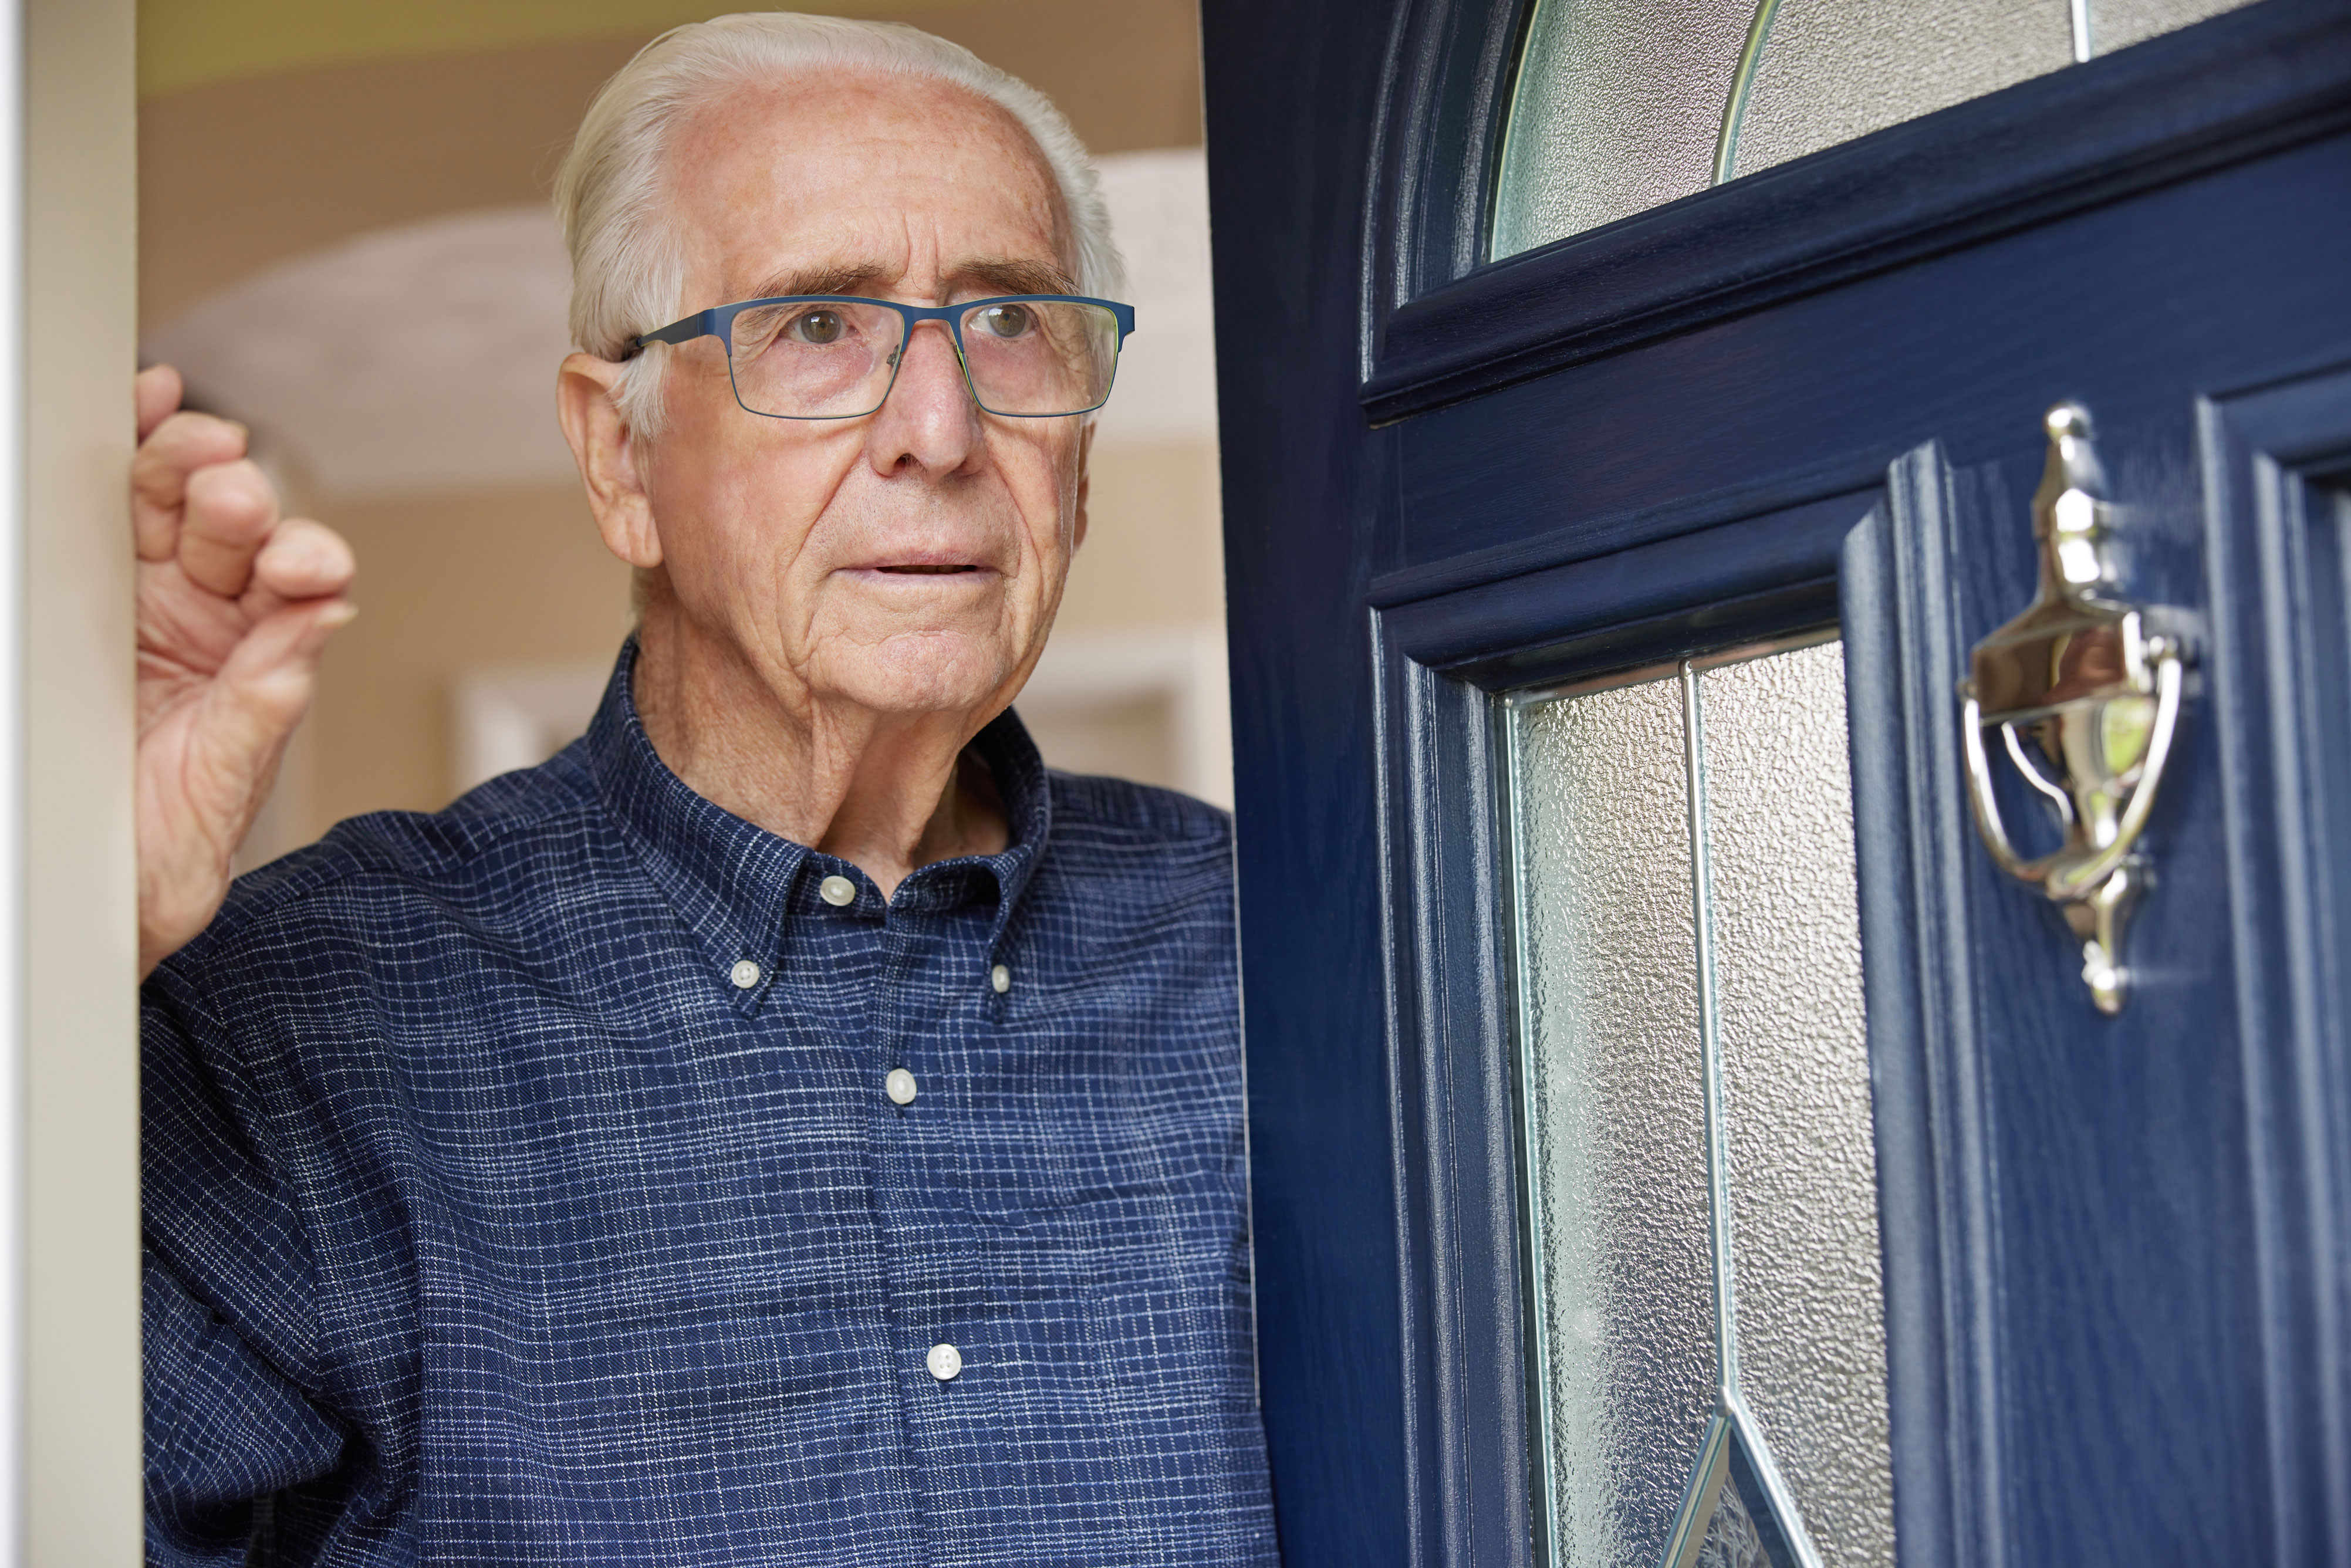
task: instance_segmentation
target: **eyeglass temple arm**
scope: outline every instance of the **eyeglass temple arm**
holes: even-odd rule
[[[716,334],[716,310],[705,310],[651,332],[636,336],[631,341],[631,351],[640,351],[653,343],[684,344],[702,336]]]

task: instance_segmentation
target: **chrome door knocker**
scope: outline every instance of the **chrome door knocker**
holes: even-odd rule
[[[1970,679],[1961,683],[1963,747],[1975,825],[1996,864],[2055,904],[2084,951],[2083,976],[2101,1013],[2118,1014],[2127,995],[2121,945],[2131,906],[2149,883],[2148,862],[2135,850],[2151,811],[2174,737],[2181,702],[2185,658],[2180,638],[2148,631],[2145,610],[2100,594],[2113,583],[2105,549],[2110,512],[2087,412],[2071,402],[2053,407],[2044,418],[2050,450],[2032,510],[2040,557],[2038,592],[2028,609],[1974,645]],[[2031,860],[2017,852],[2001,821],[1984,735],[1994,728],[2022,780],[2050,802],[2064,834],[2062,848]]]

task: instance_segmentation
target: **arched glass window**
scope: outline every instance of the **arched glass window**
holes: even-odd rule
[[[2244,0],[1536,0],[1520,57],[1501,162],[1489,254],[1499,260],[1705,189],[2231,9]]]

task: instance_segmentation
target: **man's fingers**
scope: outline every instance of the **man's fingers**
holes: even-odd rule
[[[183,380],[174,368],[168,365],[157,365],[139,373],[133,382],[138,441],[145,442],[167,417],[178,409],[183,394]]]
[[[243,594],[250,581],[256,558],[279,522],[275,489],[255,464],[240,461],[202,468],[188,476],[176,554],[183,572],[199,586],[229,598]]]
[[[350,546],[336,531],[308,518],[287,518],[277,523],[252,564],[252,584],[284,601],[297,601],[342,593],[350,588],[355,574],[355,559]]]
[[[333,632],[357,617],[357,607],[347,601],[335,600],[287,606],[261,620],[235,649],[214,681],[212,723],[215,731],[206,738],[215,751],[235,758],[260,778],[275,750],[306,711],[313,693],[320,654]]]
[[[168,414],[141,443],[131,468],[133,519],[140,559],[153,560],[170,559],[175,549],[187,486],[193,476],[210,467],[236,462],[246,455],[246,434],[242,426],[207,415],[180,412]]]
[[[214,676],[192,688],[186,699],[143,719],[139,749],[140,914],[142,973],[195,935],[218,908],[228,883],[229,860],[266,798],[287,738],[308,706],[315,690],[320,653],[333,632],[354,618],[356,608],[341,599],[312,600],[277,610],[252,625]]]

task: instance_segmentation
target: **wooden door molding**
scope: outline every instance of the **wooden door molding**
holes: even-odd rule
[[[2351,1286],[2339,1265],[2351,1248],[2351,366],[2201,402],[2199,410],[2211,612],[2210,682],[2226,798],[2232,883],[2231,936],[2240,955],[2237,1004],[2244,1056],[2259,1248],[2274,1525],[2280,1562],[2335,1561],[2351,1553],[2351,1502],[2340,1482],[2351,1469],[2351,1369],[2344,1354],[2351,1323]]]
[[[1622,533],[1657,541],[1531,571],[1497,571],[1375,610],[1382,813],[1388,843],[1384,950],[1391,1001],[1389,1065],[1398,1107],[1395,1175],[1405,1259],[1405,1380],[1412,1416],[1407,1462],[1419,1562],[1453,1564],[1528,1564],[1533,1538],[1529,1368],[1523,1281],[1527,1253],[1512,988],[1503,937],[1512,921],[1496,787],[1500,742],[1496,695],[1510,689],[1666,660],[1835,622],[1847,537],[1884,527],[1888,502],[1882,486],[1762,510],[1746,490],[1626,522]],[[1926,1066],[1906,1063],[1894,1075],[1916,1095],[1880,1112],[1900,1129],[1949,1119]],[[1904,1246],[1936,1251],[1941,1207],[1931,1197],[1907,1208]],[[1937,1271],[1916,1268],[1893,1272],[1907,1289],[1936,1289]],[[1927,1490],[1949,1491],[1937,1449]],[[1405,574],[1386,584],[1392,595],[1419,580]]]

